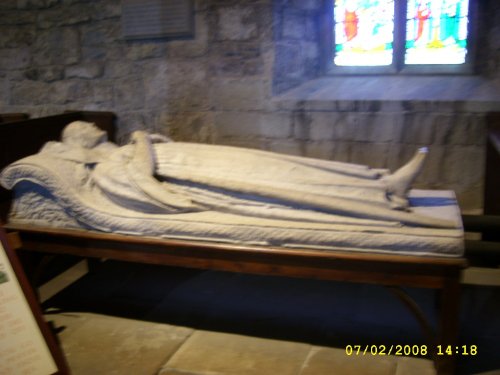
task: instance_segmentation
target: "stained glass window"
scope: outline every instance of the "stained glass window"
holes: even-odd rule
[[[420,0],[409,0],[407,8],[406,45],[405,64],[461,64],[465,63],[467,48],[468,6],[468,0],[437,0],[432,1]]]
[[[394,22],[394,0],[335,0],[334,14],[335,24],[335,54],[334,61],[337,66],[370,66],[391,65],[393,56]]]
[[[335,66],[353,67],[360,66],[395,66],[404,67],[404,65],[458,65],[466,63],[469,14],[469,0],[333,0],[333,20],[334,46],[333,61]]]

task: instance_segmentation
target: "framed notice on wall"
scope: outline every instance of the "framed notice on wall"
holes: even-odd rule
[[[9,246],[5,232],[0,226],[0,374],[6,374],[13,375],[17,374],[32,375],[68,374],[69,371],[62,353],[51,331],[43,318],[41,310],[15,253]]]
[[[192,37],[194,33],[194,11],[193,0],[122,0],[122,34],[125,39],[161,38]]]

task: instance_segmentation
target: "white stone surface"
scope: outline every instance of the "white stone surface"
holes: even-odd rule
[[[4,187],[16,190],[16,200],[10,221],[63,227],[80,228],[128,234],[271,246],[345,250],[457,255],[462,253],[462,232],[459,212],[453,194],[439,191],[413,192],[409,199],[410,209],[404,211],[406,187],[393,184],[393,178],[386,175],[388,171],[372,169],[366,166],[285,155],[262,151],[232,147],[172,142],[150,143],[157,138],[142,132],[135,132],[131,144],[121,147],[105,142],[103,133],[88,123],[71,123],[63,133],[63,142],[50,142],[37,154],[14,163],[1,173],[1,182]],[[406,168],[393,176],[401,175],[411,181]]]

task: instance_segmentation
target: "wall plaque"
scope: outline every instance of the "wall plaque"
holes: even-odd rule
[[[193,0],[122,0],[122,34],[124,38],[129,39],[155,38],[164,37],[191,37],[194,33]]]
[[[42,313],[15,253],[9,247],[5,233],[0,226],[0,374],[46,375],[55,374],[69,374],[68,368],[61,351],[52,333],[43,318]]]

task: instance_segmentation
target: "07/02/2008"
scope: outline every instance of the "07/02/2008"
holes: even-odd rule
[[[345,349],[346,355],[351,356],[367,355],[378,356],[390,355],[401,356],[427,356],[429,354],[429,347],[426,345],[347,345]],[[459,346],[445,345],[436,345],[434,352],[437,355],[460,355],[464,356],[473,355],[471,356],[477,355],[478,350],[476,345],[463,345]]]

